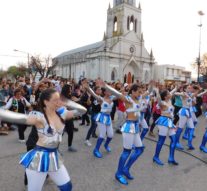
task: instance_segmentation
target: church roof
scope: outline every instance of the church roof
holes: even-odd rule
[[[74,49],[67,51],[62,53],[55,58],[57,58],[70,55],[73,54],[83,52],[88,51],[92,52],[90,51],[95,51],[100,48],[103,47],[104,47],[105,43],[104,41],[99,41],[101,42],[98,42],[84,46]]]

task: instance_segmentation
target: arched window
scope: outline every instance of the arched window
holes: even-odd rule
[[[115,81],[115,74],[114,69],[111,73],[111,81]]]
[[[127,77],[126,73],[124,76],[124,83],[126,83]]]
[[[145,80],[144,78],[146,84],[147,83],[149,82],[149,72],[147,71],[145,71],[145,77],[144,75]]]
[[[134,28],[134,16],[131,16],[130,23],[130,30],[131,32]]]
[[[128,15],[127,20],[127,30],[131,29],[130,28],[130,17]]]
[[[112,72],[111,73],[111,81],[115,81],[117,78],[117,74],[118,76],[116,68],[113,68]]]
[[[117,30],[117,17],[115,15],[114,20],[114,32],[118,31]]]
[[[135,19],[135,23],[133,24],[135,24],[134,29],[135,32],[137,32],[137,19]]]

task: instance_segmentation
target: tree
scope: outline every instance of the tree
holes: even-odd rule
[[[0,72],[0,79],[1,79],[7,76],[7,72],[1,69]]]
[[[207,53],[203,54],[201,61],[200,70],[200,74],[204,76],[207,76]]]
[[[202,57],[201,58],[200,62],[202,63],[200,63],[199,72],[200,76],[203,76],[204,79],[207,79],[207,53],[204,53]],[[198,72],[198,60],[197,60],[191,64],[192,68],[197,72]]]
[[[52,72],[56,66],[57,66],[58,62],[57,60],[53,61],[52,62],[52,58],[49,54],[47,57],[43,58],[39,57],[41,56],[39,55],[35,56],[35,57],[33,56],[31,57],[30,68],[32,75],[33,73],[33,77],[34,79],[38,72],[39,73],[41,77],[40,76],[40,80],[45,77],[48,77],[49,74],[52,73]]]
[[[28,69],[25,63],[18,63],[18,69],[20,72],[21,73],[25,75],[28,73],[29,73]]]
[[[27,72],[27,68],[22,65],[20,66],[10,66],[7,71],[7,74],[15,78],[17,78],[19,76],[25,76]]]

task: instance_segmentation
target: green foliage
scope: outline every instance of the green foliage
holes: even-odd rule
[[[3,78],[7,75],[5,71],[1,70],[0,71],[0,78]]]
[[[18,76],[22,76],[26,75],[26,70],[22,70],[22,68],[20,67],[14,66],[10,66],[7,71],[7,74],[10,75],[15,78]]]

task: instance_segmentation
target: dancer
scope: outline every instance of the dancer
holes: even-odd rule
[[[198,95],[197,92],[192,93],[193,91],[193,89],[191,85],[185,85],[183,88],[184,92],[176,92],[175,95],[180,95],[182,99],[182,103],[183,105],[180,111],[179,112],[179,128],[177,129],[176,136],[177,141],[176,146],[177,149],[183,150],[184,148],[180,143],[179,141],[183,128],[187,126],[188,142],[188,150],[193,150],[195,149],[192,144],[193,137],[195,128],[195,126],[193,122],[194,121],[193,119],[195,116],[191,114],[195,114],[193,113],[191,107],[192,109],[195,99],[193,99],[197,96],[201,96],[206,93],[206,90]]]
[[[197,95],[199,90],[200,90],[198,86],[195,85],[191,86],[191,93],[188,94],[192,97],[192,102],[190,107],[190,111],[192,118],[194,126],[195,129],[198,122],[197,118],[195,113],[197,112],[196,103],[197,97],[200,95]],[[186,140],[190,139],[189,138],[189,135],[188,137],[190,130],[190,129],[187,125],[186,127],[182,138]],[[194,130],[193,137],[195,132]]]
[[[164,165],[164,164],[159,158],[160,153],[165,140],[168,133],[171,141],[170,143],[170,147],[169,154],[168,163],[174,165],[178,165],[174,158],[174,154],[176,145],[176,134],[175,127],[173,124],[173,119],[174,115],[173,114],[174,108],[171,103],[171,99],[172,95],[176,90],[176,88],[170,92],[167,90],[163,90],[159,96],[158,88],[157,91],[158,101],[161,111],[161,116],[157,119],[156,124],[159,130],[159,136],[158,141],[156,147],[155,153],[152,161],[159,165]]]
[[[115,178],[122,184],[127,185],[128,183],[127,179],[131,180],[135,178],[129,172],[131,167],[141,154],[143,153],[144,149],[139,133],[139,124],[140,112],[142,109],[137,98],[138,97],[142,94],[142,90],[141,87],[136,84],[133,84],[130,89],[128,97],[121,94],[115,90],[111,88],[110,89],[111,92],[118,97],[124,101],[126,106],[126,115],[127,113],[126,121],[123,125],[121,131],[122,131],[123,143],[123,151],[121,154],[118,165],[118,168],[115,174]],[[134,145],[134,149],[132,153],[131,154],[132,148]]]
[[[177,141],[176,146],[177,149],[183,150],[184,148],[180,143],[179,141],[181,133],[182,133],[183,128],[187,125],[188,129],[189,127],[189,131],[188,144],[189,150],[193,150],[194,148],[192,145],[193,134],[194,130],[194,126],[192,116],[190,111],[190,107],[192,107],[193,98],[190,96],[192,96],[191,91],[192,93],[192,88],[190,85],[186,85],[184,86],[183,87],[183,92],[176,92],[175,95],[177,95],[181,96],[182,100],[182,107],[179,112],[179,119],[178,128],[176,133],[176,137]]]
[[[102,88],[102,91],[103,97],[96,95],[93,90],[89,87],[88,83],[85,83],[84,86],[91,95],[95,97],[98,102],[100,102],[101,106],[101,110],[99,114],[97,115],[96,119],[99,131],[99,137],[98,137],[96,145],[93,151],[94,156],[98,158],[102,158],[103,157],[101,152],[99,150],[102,143],[107,133],[107,138],[105,143],[104,146],[107,152],[111,152],[111,148],[109,147],[109,143],[110,143],[113,137],[113,131],[111,118],[110,114],[112,110],[113,104],[113,100],[116,99],[113,95],[112,97],[111,94],[109,90],[108,90],[110,86],[106,85],[105,83],[100,81],[99,83],[101,83],[106,88]]]
[[[34,112],[30,115],[18,114],[8,111],[0,110],[0,118],[7,122],[31,125],[33,125],[37,128],[38,134],[38,140],[34,149],[28,152],[21,157],[20,163],[26,168],[26,172],[28,180],[28,191],[41,191],[45,180],[48,174],[58,187],[60,191],[72,191],[72,184],[69,175],[57,150],[58,146],[61,141],[64,127],[64,120],[69,119],[78,115],[78,116],[86,112],[85,108],[73,102],[66,99],[60,102],[60,95],[56,90],[52,89],[47,89],[41,93],[39,102],[42,112]],[[62,107],[63,104],[69,106],[75,110],[69,111],[64,107]]]

